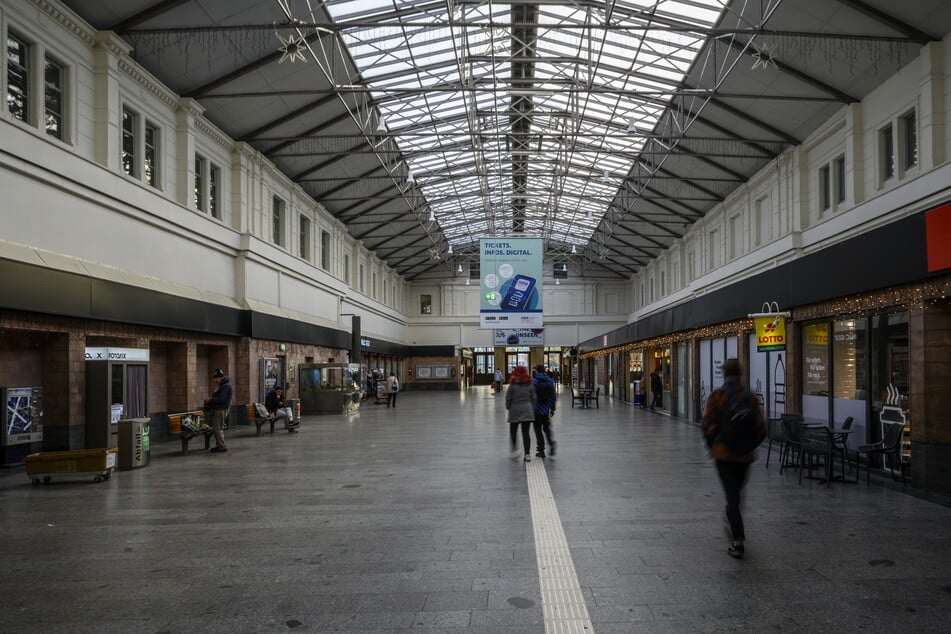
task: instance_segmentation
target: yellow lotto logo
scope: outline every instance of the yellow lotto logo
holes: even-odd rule
[[[761,352],[765,351],[784,350],[786,341],[786,330],[785,317],[776,315],[778,316],[760,317],[755,318],[755,324],[757,340],[757,351]]]

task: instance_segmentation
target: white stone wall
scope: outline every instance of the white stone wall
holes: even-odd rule
[[[905,215],[915,214],[946,200],[951,192],[951,165],[946,161],[950,150],[948,105],[951,101],[951,36],[925,47],[917,58],[886,81],[861,102],[844,107],[799,145],[784,152],[690,228],[682,239],[629,280],[633,301],[626,321],[633,321],[880,226]],[[840,156],[845,156],[845,200],[822,210],[820,202],[820,170]],[[901,118],[913,110],[917,119],[918,164],[907,169],[901,160]],[[892,124],[896,154],[895,176],[882,179],[880,130]],[[656,285],[662,271],[668,281],[663,295]],[[651,281],[655,283],[654,300],[650,299]]]

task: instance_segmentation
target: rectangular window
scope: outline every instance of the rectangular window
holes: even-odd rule
[[[299,216],[299,257],[309,261],[310,254],[310,242],[311,226],[310,219],[303,215]]]
[[[350,260],[350,255],[345,253],[343,257],[344,265],[344,282],[349,286],[351,281]]]
[[[159,147],[159,130],[156,125],[146,120],[144,139],[144,170],[145,182],[154,187],[159,187],[159,171],[158,167]]]
[[[207,160],[196,153],[194,168],[194,201],[196,209],[200,211],[206,211],[205,182],[205,173],[207,164]]]
[[[770,220],[769,199],[765,196],[755,201],[755,246],[759,246],[766,243],[769,239],[771,234]]]
[[[361,263],[358,268],[358,283],[359,287],[358,289],[360,293],[365,293],[365,269],[363,264]]]
[[[385,304],[387,300],[387,287],[385,282],[385,280],[381,286],[382,294],[382,302]]]
[[[880,168],[883,181],[890,179],[895,176],[895,164],[893,131],[893,127],[890,123],[879,131],[880,157]]]
[[[708,241],[708,265],[707,269],[711,271],[715,269],[718,265],[717,250],[717,245],[718,239],[717,230],[713,230],[709,232]]]
[[[694,251],[688,251],[687,260],[687,269],[688,281],[693,281],[696,277],[696,255]]]
[[[279,246],[284,246],[284,230],[285,202],[277,196],[273,196],[272,201],[272,239],[273,243]]]
[[[827,397],[830,391],[829,370],[829,324],[825,321],[803,323],[802,360],[803,384],[803,395]]]
[[[121,151],[122,167],[125,174],[134,177],[138,177],[138,169],[136,155],[137,141],[138,115],[127,108],[123,107],[122,114],[122,136]]]
[[[665,297],[666,295],[665,272],[661,270],[660,277],[660,297]]]
[[[734,259],[742,254],[743,247],[742,230],[742,218],[738,215],[734,215],[729,219],[730,241],[730,251],[729,255],[730,259]]]
[[[7,39],[7,99],[8,109],[12,116],[22,121],[30,123],[30,46],[13,34],[9,33]]]
[[[836,203],[839,204],[844,203],[846,199],[846,182],[845,159],[843,155],[834,160],[833,164],[834,168],[834,177],[835,199]]]
[[[831,205],[831,169],[829,165],[825,165],[819,169],[818,179],[819,195],[819,205],[820,211],[826,211],[830,209]]]
[[[58,139],[63,140],[65,136],[64,128],[65,100],[64,92],[65,88],[65,68],[47,56],[45,64],[45,127],[47,134]]]
[[[321,230],[321,268],[328,271],[330,267],[330,259],[331,237],[329,231]]]
[[[420,314],[424,315],[428,315],[432,314],[432,298],[430,294],[419,295],[420,299]]]
[[[376,299],[378,295],[377,276],[376,272],[371,272],[371,297]]]
[[[904,169],[908,169],[914,167],[918,164],[918,152],[917,135],[916,112],[912,110],[901,117],[900,124],[901,123],[903,164]]]
[[[208,208],[211,216],[217,219],[221,219],[220,193],[221,175],[221,171],[219,167],[213,164],[209,163],[209,180],[208,203]]]

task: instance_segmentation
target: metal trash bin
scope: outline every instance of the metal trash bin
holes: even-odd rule
[[[125,470],[147,466],[150,458],[150,418],[134,418],[118,421],[118,469]]]

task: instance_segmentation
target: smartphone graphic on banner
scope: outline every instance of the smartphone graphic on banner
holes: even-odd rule
[[[502,310],[515,311],[525,310],[529,304],[536,282],[534,278],[517,274],[512,280],[501,303]]]

